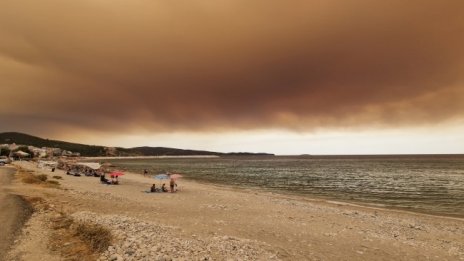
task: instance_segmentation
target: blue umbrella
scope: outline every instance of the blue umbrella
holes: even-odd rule
[[[159,174],[152,177],[155,179],[161,180],[165,179],[169,179],[170,177],[168,175],[164,174]]]

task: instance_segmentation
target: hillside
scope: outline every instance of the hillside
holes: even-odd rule
[[[19,145],[29,145],[41,148],[41,147],[45,147],[60,148],[64,150],[81,153],[82,156],[105,156],[105,150],[103,146],[97,146],[80,144],[54,140],[45,139],[26,134],[14,132],[6,132],[4,133],[0,133],[0,144],[9,143],[7,144],[15,143]]]
[[[15,143],[19,145],[29,145],[41,148],[42,147],[50,147],[59,148],[74,152],[78,152],[83,156],[108,156],[107,148],[103,146],[89,145],[68,142],[62,141],[45,139],[38,137],[26,134],[14,132],[5,132],[0,134],[0,144],[8,144]],[[112,152],[112,156],[162,156],[166,155],[173,156],[198,155],[214,155],[218,156],[225,155],[239,155],[234,153],[228,154],[207,151],[189,150],[161,147],[144,147],[124,148],[116,147]],[[243,153],[247,155],[272,155],[259,153],[261,154]]]

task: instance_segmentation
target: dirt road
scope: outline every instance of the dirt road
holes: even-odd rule
[[[9,193],[8,186],[11,182],[16,169],[11,167],[6,167],[2,166],[0,169],[0,232],[0,253],[6,253],[14,239],[16,233],[30,214],[31,210],[27,203],[19,196]],[[0,261],[4,259],[4,255],[0,255]]]

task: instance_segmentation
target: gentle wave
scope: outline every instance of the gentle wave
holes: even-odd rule
[[[370,157],[348,158],[324,157],[325,158],[309,157],[232,157],[207,159],[203,158],[141,159],[127,159],[109,160],[115,165],[134,172],[142,173],[143,169],[147,169],[153,174],[162,173],[168,171],[182,173],[186,178],[206,182],[244,187],[253,187],[283,193],[290,193],[315,197],[390,207],[428,213],[464,217],[464,157],[460,156],[446,157],[432,156],[422,157],[396,157],[374,158]]]

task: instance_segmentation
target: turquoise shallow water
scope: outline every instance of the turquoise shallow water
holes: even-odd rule
[[[324,157],[236,157],[214,158],[185,158],[129,159],[108,160],[120,168],[139,173],[146,169],[152,174],[162,173],[166,171],[182,173],[185,178],[204,182],[267,190],[279,193],[290,193],[313,197],[395,208],[412,211],[443,215],[464,217],[464,156],[423,156],[345,157]]]

